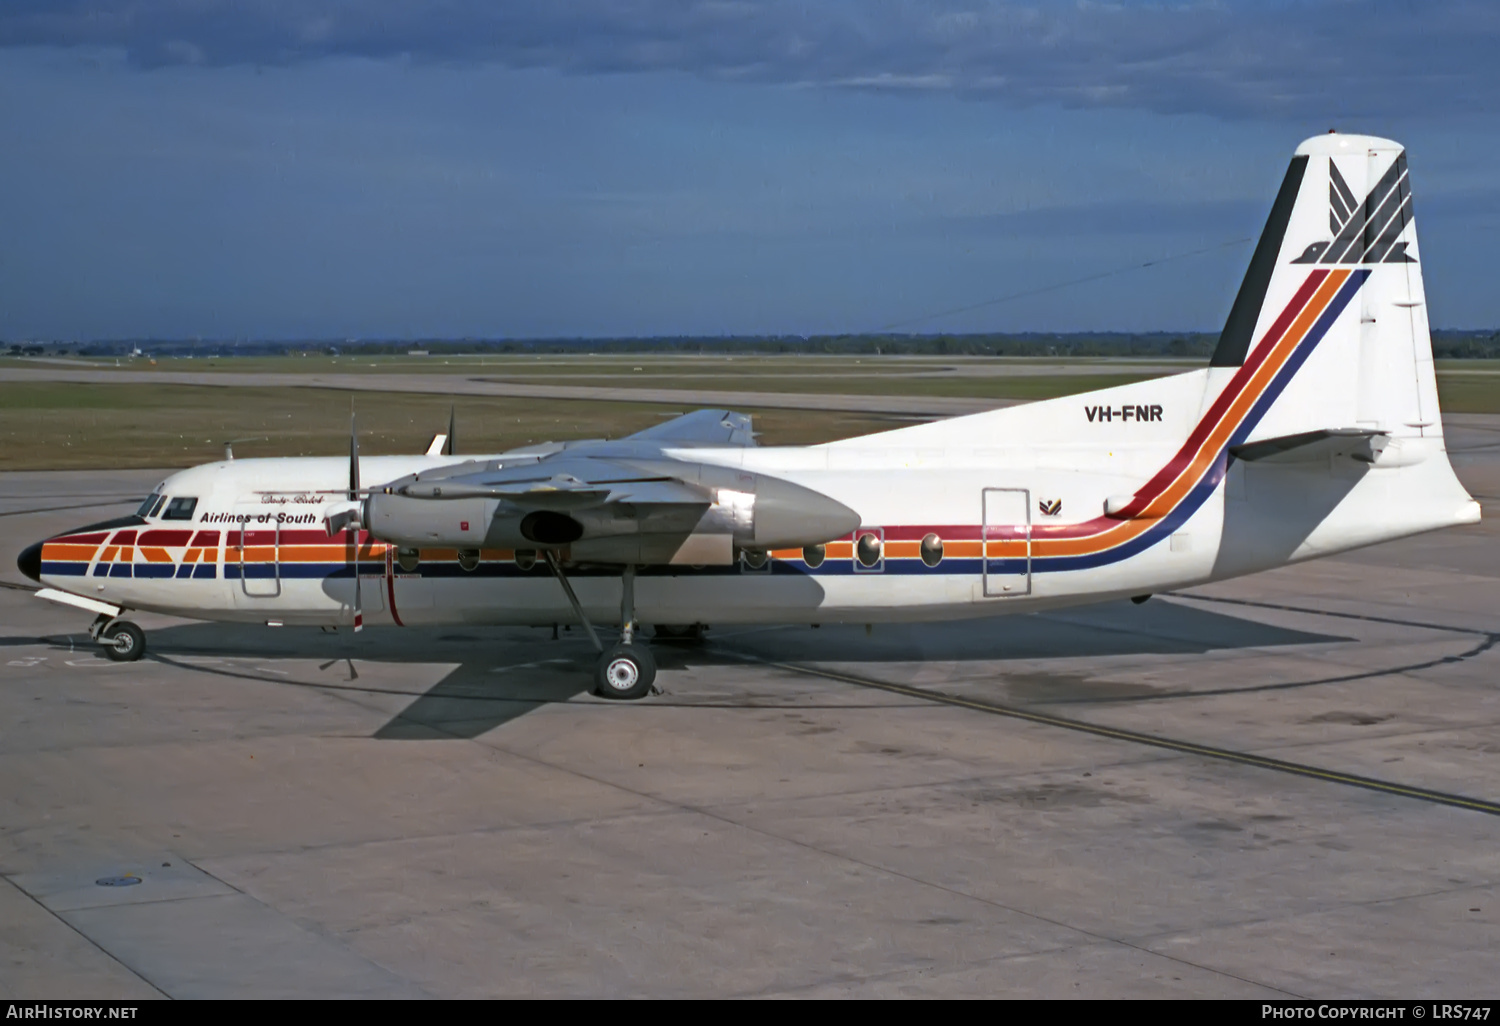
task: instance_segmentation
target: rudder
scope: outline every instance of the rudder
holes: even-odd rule
[[[1393,437],[1440,437],[1441,425],[1405,151],[1400,144],[1377,137],[1331,134],[1308,139],[1296,151],[1210,364],[1242,377],[1255,368],[1255,408],[1234,440],[1237,445],[1318,430],[1365,430]]]

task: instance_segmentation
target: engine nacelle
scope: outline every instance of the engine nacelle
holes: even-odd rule
[[[474,493],[489,487],[468,474],[463,482],[448,477],[439,488],[423,478],[397,482],[369,496],[364,506],[364,525],[377,539],[409,547],[536,549],[568,549],[570,559],[581,562],[648,565],[728,565],[737,549],[797,548],[824,543],[854,531],[860,524],[859,514],[825,495],[781,479],[708,465],[671,461],[677,492],[668,501],[631,501],[633,495],[648,495],[647,488],[624,481],[608,501],[581,508],[535,508],[539,498],[477,497]],[[558,505],[567,505],[568,492],[560,492]]]

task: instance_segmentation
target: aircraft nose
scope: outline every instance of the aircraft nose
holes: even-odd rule
[[[17,566],[21,573],[40,584],[41,572],[43,543],[39,542],[24,549],[20,554],[17,560]]]

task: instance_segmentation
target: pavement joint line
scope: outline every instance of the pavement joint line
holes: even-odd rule
[[[173,1000],[172,996],[139,971],[122,961],[41,901],[5,875],[0,875],[3,880],[71,932],[84,940],[88,945],[129,974],[149,987],[164,999]]]
[[[748,702],[737,704],[718,702],[695,702],[607,703],[604,699],[576,701],[584,695],[577,694],[562,698],[532,698],[458,694],[432,695],[433,687],[423,691],[382,688],[343,682],[319,682],[258,676],[252,673],[236,672],[231,668],[179,662],[170,653],[148,652],[147,658],[178,669],[198,673],[208,673],[261,683],[325,691],[335,694],[349,693],[421,699],[431,696],[446,701],[467,701],[542,706],[551,705],[569,705],[632,709],[671,708],[697,708],[763,710],[831,709],[876,710],[923,707],[926,703],[863,705],[834,704],[814,705],[781,702],[776,704]],[[420,726],[431,726],[427,721],[413,719],[405,721]],[[51,639],[37,639],[37,644],[52,643]],[[394,718],[403,719],[399,712]],[[455,721],[450,716],[445,722]]]
[[[1376,731],[1362,732],[1356,736],[1305,741],[1295,741],[1263,746],[1263,750],[1280,751],[1319,747],[1338,747],[1347,743],[1417,737],[1424,735],[1450,733],[1500,727],[1500,721],[1469,722],[1441,725],[1413,725],[1412,729],[1402,730]]]
[[[656,802],[671,809],[708,818],[729,826],[801,848],[822,856],[849,863],[923,887],[932,888],[965,900],[976,902],[1101,941],[1121,945],[1199,969],[1298,997],[1302,996],[1278,987],[1161,952],[1151,951],[1125,938],[1109,936],[1084,927],[1057,920],[931,880],[926,880],[894,868],[822,847],[802,839],[777,833],[763,827],[740,821],[715,811],[712,807],[695,805],[632,788],[613,780],[599,778],[572,768],[555,764],[540,757],[515,751],[497,744],[492,745],[477,738],[458,738],[493,748],[518,758]]]
[[[734,808],[753,803],[764,805],[795,803],[824,798],[846,798],[885,793],[896,793],[926,789],[943,789],[989,783],[1025,784],[1034,780],[1044,786],[1049,778],[1077,773],[1082,765],[1053,770],[1007,773],[1003,771],[975,776],[837,790],[827,790],[814,793],[782,796],[751,797],[725,800],[714,808]],[[1094,768],[1087,771],[1099,775],[1115,770],[1122,771],[1157,765],[1174,756],[1158,754],[1153,756],[1134,759],[1121,759],[1115,762],[1086,764]]]
[[[466,737],[445,731],[440,726],[429,725],[436,733],[446,733],[455,740],[472,742],[481,747],[635,796],[661,806],[664,813],[683,813],[702,816],[732,827],[754,833],[808,850],[823,856],[848,862],[922,886],[929,887],[1100,940],[1137,947],[1128,941],[1108,936],[1020,909],[977,895],[972,895],[940,883],[921,879],[898,870],[823,848],[801,839],[785,836],[714,811],[712,807],[695,805],[628,786],[616,780],[601,778],[574,768],[557,764],[537,755],[517,751],[497,743],[486,742],[480,737]],[[612,819],[651,814],[643,809],[605,818]]]
[[[1182,690],[1162,692],[1156,694],[1115,697],[1104,696],[1092,698],[1063,698],[1038,702],[1037,705],[1094,704],[1136,704],[1173,699],[1184,699],[1240,695],[1344,683],[1389,676],[1410,676],[1423,683],[1432,683],[1416,676],[1414,672],[1465,661],[1483,654],[1500,642],[1500,634],[1489,634],[1475,646],[1461,653],[1440,656],[1421,662],[1394,667],[1370,669],[1316,679],[1237,687],[1188,691]],[[1304,658],[1316,661],[1316,654],[1304,654]]]
[[[1496,887],[1495,879],[1475,882],[1387,897],[1342,901],[1326,907],[1277,915],[1260,916],[1222,922],[1196,928],[1192,931],[1170,930],[1143,936],[1135,939],[1148,950],[1153,950],[1150,945],[1187,932],[1205,932],[1211,930],[1230,929],[1279,922],[1310,916],[1324,915],[1347,910],[1368,908],[1377,906]]]
[[[959,696],[800,665],[761,659],[750,655],[742,655],[746,660],[790,671],[908,696],[1111,739],[1135,743],[1308,778],[1500,816],[1500,802],[1454,794],[1242,752],[1087,722]]]
[[[1122,947],[1233,979],[1304,1001],[1303,996],[1274,985],[1206,966],[1199,965],[1168,954],[1121,941],[1095,941],[1085,944],[1065,945],[1047,949],[998,955],[989,958],[968,960],[947,966],[934,965],[924,968],[901,968],[860,976],[849,974],[831,977],[826,980],[787,988],[766,988],[752,992],[740,992],[737,997],[773,997],[783,995],[793,996],[825,986],[842,983],[858,985],[897,979],[903,976],[948,975],[967,969],[998,965],[1007,962],[1047,955],[1097,948]]]
[[[460,831],[448,830],[415,834],[411,833],[346,840],[337,840],[275,848],[252,848],[223,853],[198,855],[193,857],[206,863],[243,859],[268,858],[357,849],[368,846],[451,840],[475,836],[490,836],[523,831],[544,831],[588,825],[604,824],[636,818],[654,819],[680,815],[682,810],[670,807],[655,810],[638,809],[529,823],[524,822],[468,827]],[[490,746],[480,746],[517,758],[524,758],[508,751]],[[455,736],[454,740],[474,740]]]
[[[1500,632],[1485,628],[1471,628],[1400,619],[1389,617],[1327,609],[1317,609],[1263,601],[1175,592],[1172,597],[1203,602],[1237,605],[1303,614],[1364,621],[1425,629],[1441,632],[1470,634],[1493,637],[1500,636]]]

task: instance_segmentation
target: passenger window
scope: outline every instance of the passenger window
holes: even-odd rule
[[[880,561],[883,547],[879,536],[872,533],[867,533],[860,536],[855,546],[856,556],[860,565],[866,567],[873,567]]]
[[[162,520],[191,520],[198,501],[196,497],[178,497],[172,499],[168,502],[162,515]]]
[[[929,567],[936,567],[943,557],[943,543],[939,536],[934,533],[929,533],[923,538],[920,548],[920,553],[923,563]]]

